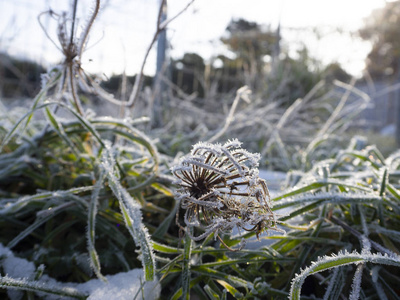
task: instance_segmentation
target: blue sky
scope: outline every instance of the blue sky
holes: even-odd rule
[[[168,33],[171,46],[170,55],[176,58],[187,52],[196,52],[208,59],[226,50],[219,40],[231,18],[243,18],[263,24],[270,24],[274,29],[281,22],[284,46],[292,52],[302,43],[306,44],[314,56],[326,63],[338,61],[351,73],[358,76],[364,66],[364,59],[369,49],[369,44],[346,34],[335,33],[335,29],[355,30],[362,25],[363,18],[369,15],[374,8],[381,7],[385,4],[384,0],[265,0],[197,0],[187,11],[171,24]],[[136,74],[154,32],[159,0],[102,0],[103,9],[93,29],[88,48],[83,57],[83,67],[90,72],[110,74],[125,71],[129,74]],[[42,12],[51,8],[57,13],[67,9],[72,1],[48,0],[0,0],[0,50],[16,55],[28,57],[49,65],[61,61],[62,55],[48,39],[38,25],[37,16]],[[80,0],[78,7],[79,22],[82,26],[93,4],[92,0]],[[173,15],[187,5],[190,0],[169,0],[169,17]],[[48,33],[55,39],[54,35],[56,23],[48,17],[43,17],[43,22],[48,29]],[[149,57],[146,73],[153,74],[155,67],[155,51]],[[309,30],[316,27],[323,34],[318,40]]]

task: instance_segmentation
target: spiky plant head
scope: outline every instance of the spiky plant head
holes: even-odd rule
[[[222,241],[219,236],[220,232],[228,233],[235,227],[249,231],[254,231],[258,237],[261,232],[272,227],[276,228],[276,221],[275,216],[271,209],[272,204],[266,182],[259,177],[258,167],[260,156],[241,148],[241,142],[235,139],[222,144],[215,144],[200,142],[193,146],[191,153],[181,158],[178,164],[171,169],[176,179],[176,183],[179,187],[175,194],[176,198],[180,203],[185,212],[184,217],[186,228],[201,228],[204,232],[197,236],[190,236],[194,240],[200,240],[213,233]],[[186,230],[186,234],[190,234],[191,230]]]

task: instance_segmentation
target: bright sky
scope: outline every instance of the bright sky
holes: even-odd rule
[[[171,46],[170,55],[175,58],[181,57],[186,52],[195,52],[208,59],[226,51],[219,39],[224,33],[226,27],[232,18],[242,18],[262,24],[270,24],[275,29],[280,19],[282,30],[283,46],[292,52],[302,43],[306,44],[312,55],[326,63],[337,61],[349,72],[358,76],[364,67],[364,60],[370,48],[369,44],[347,34],[334,33],[336,28],[354,31],[363,24],[363,18],[367,17],[373,9],[384,6],[386,0],[246,0],[196,0],[194,4],[182,15],[172,23],[168,31],[168,35]],[[94,26],[89,43],[89,49],[84,53],[83,66],[88,72],[109,74],[120,73],[125,69],[129,75],[137,72],[155,30],[158,0],[104,0],[102,11]],[[0,51],[6,51],[10,54],[29,57],[44,63],[55,63],[61,60],[62,55],[46,37],[38,24],[37,17],[39,13],[51,8],[57,13],[67,9],[71,1],[43,0],[0,0]],[[81,26],[92,6],[92,0],[78,0],[78,14]],[[168,0],[170,17],[187,5],[190,0]],[[48,33],[55,38],[55,21],[45,16],[42,23],[49,29]],[[146,73],[153,74],[155,69],[155,50],[149,57]],[[312,33],[312,28],[317,28],[323,34],[319,39]]]

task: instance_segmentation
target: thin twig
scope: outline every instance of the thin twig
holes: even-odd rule
[[[252,91],[246,86],[244,86],[237,91],[236,96],[234,100],[230,110],[227,118],[226,118],[224,126],[214,135],[207,141],[211,143],[215,141],[219,138],[225,133],[228,128],[230,124],[234,119],[233,114],[234,116],[235,110],[236,112],[237,105],[240,99],[244,99],[245,101],[249,103],[250,99],[248,98],[248,94]]]
[[[43,31],[46,36],[52,43],[60,52],[64,52],[63,51],[57,44],[50,36],[47,31],[47,30],[42,23],[41,18],[44,14],[50,14],[52,16],[54,15],[58,17],[60,16],[51,10],[49,10],[44,12],[43,12],[39,14],[37,18],[38,20],[38,22]]]
[[[69,77],[71,93],[77,110],[80,115],[83,115],[83,109],[80,103],[79,97],[77,94],[75,87],[75,86],[74,65],[71,63],[69,65]]]
[[[316,139],[320,138],[322,136],[326,133],[327,133],[330,128],[335,120],[336,120],[342,110],[348,99],[356,82],[356,78],[353,78],[348,86],[345,93],[336,107],[334,111],[317,134]]]
[[[161,23],[161,18],[162,12],[164,8],[165,0],[160,4],[159,12],[157,22],[157,28],[152,40],[147,50],[141,66],[140,71],[137,75],[135,81],[131,94],[129,98],[128,102],[122,102],[121,100],[121,104],[129,107],[133,105],[136,101],[140,92],[144,74],[144,68],[151,50],[157,40],[158,36],[162,31],[166,29],[166,27],[171,21],[175,19],[188,9],[192,4],[196,0],[193,0],[172,18]]]
[[[73,7],[73,14],[71,28],[70,38],[70,42],[69,45],[72,46],[74,42],[73,40],[74,36],[75,27],[76,17],[77,6],[78,0],[74,0]]]
[[[173,17],[167,20],[166,20],[162,23],[160,25],[161,30],[165,29],[169,23],[171,23],[173,21],[189,8],[194,2],[196,0],[191,0],[182,10]]]
[[[79,61],[81,61],[81,57],[90,31],[93,24],[97,16],[100,9],[100,0],[96,0],[95,7],[92,15],[85,29],[81,38],[80,44],[78,48],[78,55]]]

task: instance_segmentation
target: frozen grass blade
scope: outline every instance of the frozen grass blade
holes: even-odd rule
[[[113,172],[114,166],[111,149],[107,146],[103,160],[102,167],[108,179],[108,182],[112,191],[119,202],[121,210],[126,226],[131,234],[137,246],[139,246],[141,250],[142,263],[143,265],[146,281],[153,281],[155,278],[155,270],[156,270],[154,254],[151,240],[147,231],[147,228],[143,225],[142,220],[141,206],[136,202],[121,184]]]
[[[53,218],[59,213],[68,208],[77,204],[71,201],[72,202],[67,202],[59,205],[59,206],[52,209],[51,213],[46,214],[42,216],[36,218],[35,222],[22,231],[11,241],[9,243],[7,246],[10,249],[14,247],[22,240],[29,235],[35,230]]]
[[[349,300],[357,300],[360,298],[361,284],[362,279],[362,275],[364,268],[364,264],[359,264],[356,269],[354,277],[353,276],[352,290],[349,297]]]
[[[205,285],[204,288],[205,291],[211,300],[220,300],[220,298],[218,294],[208,285]],[[188,297],[187,299],[189,299]]]
[[[191,299],[190,298],[190,287],[189,287],[191,275],[191,268],[190,264],[192,247],[192,240],[189,235],[190,234],[186,234],[185,239],[183,258],[182,282],[182,299],[187,300]]]
[[[153,281],[155,274],[155,261],[151,241],[146,228],[144,226],[141,221],[141,216],[140,207],[138,204],[134,203],[132,198],[117,182],[113,182],[109,180],[110,185],[115,195],[118,199],[120,203],[122,213],[127,227],[135,241],[136,244],[139,245],[142,253],[142,260],[145,276],[146,281]],[[118,192],[119,189],[122,192]]]
[[[79,197],[75,197],[75,194],[78,194],[93,190],[93,186],[84,187],[72,188],[68,190],[63,191],[47,192],[39,193],[35,195],[22,197],[15,201],[6,202],[6,205],[3,207],[0,206],[0,215],[12,214],[19,211],[28,205],[33,202],[42,202],[46,201],[51,198],[63,199],[64,198],[70,198],[82,205],[87,207],[87,203]]]
[[[44,293],[57,296],[64,297],[69,297],[77,299],[86,299],[88,295],[86,295],[73,288],[61,287],[54,285],[36,281],[32,281],[24,279],[14,279],[7,276],[0,276],[0,287],[10,289],[8,288],[29,291],[39,293]]]
[[[339,268],[335,268],[332,273],[332,275],[329,281],[328,287],[327,288],[325,292],[325,294],[323,300],[327,300],[331,299],[332,291],[334,290],[337,283],[337,278],[340,270]]]
[[[95,234],[96,220],[98,201],[100,190],[102,189],[105,176],[104,172],[102,172],[97,180],[92,193],[91,198],[88,209],[88,216],[87,239],[87,244],[90,260],[91,266],[97,277],[104,282],[107,282],[107,280],[101,273],[101,268],[100,261],[95,248]]]
[[[30,111],[28,112],[19,119],[13,127],[6,135],[0,145],[0,152],[1,152],[3,148],[11,139],[18,131],[17,131],[20,126],[25,119],[26,119],[26,121],[24,127],[20,130],[20,134],[26,129],[30,122],[34,113],[37,108],[38,104],[42,101],[44,97],[46,97],[48,90],[56,84],[62,73],[58,71],[60,70],[56,70],[52,76],[52,77],[33,100],[33,102]]]
[[[32,108],[32,111],[27,113],[16,123],[14,127],[7,135],[0,146],[0,150],[4,147],[15,134],[17,129],[22,122],[26,119],[28,119],[32,116],[35,111],[55,105],[61,107],[65,109],[71,113],[77,118],[84,128],[90,132],[95,138],[99,143],[100,145],[104,147],[103,139],[101,138],[95,129],[88,120],[87,120],[78,113],[75,110],[64,104],[59,102],[47,102],[39,106]]]
[[[115,119],[108,118],[104,119],[100,117],[99,119],[95,119],[91,121],[93,125],[97,126],[100,125],[106,125],[108,129],[126,137],[131,141],[141,145],[145,147],[148,151],[154,160],[154,172],[157,172],[158,168],[159,161],[159,157],[157,149],[155,146],[147,136],[138,130],[128,124],[119,120]],[[122,131],[121,129],[126,129],[126,131]]]
[[[303,205],[311,202],[316,203],[316,202],[324,204],[328,203],[337,204],[380,204],[382,201],[382,197],[376,195],[364,193],[333,193],[319,192],[314,194],[310,193],[305,193],[300,196],[293,198],[290,197],[282,199],[274,203],[273,210],[277,210],[290,207],[293,208],[299,205]]]
[[[52,102],[48,102],[47,104],[57,105],[67,110],[71,113],[77,118],[84,128],[85,128],[94,136],[97,141],[101,146],[105,147],[105,145],[102,138],[101,138],[96,130],[89,121],[85,119],[82,115],[70,107],[62,103]]]
[[[55,117],[49,109],[50,108],[46,107],[45,110],[49,121],[52,125],[54,129],[57,133],[67,144],[75,153],[76,154],[78,153],[75,146],[66,134],[64,130],[63,126]]]
[[[369,188],[363,186],[350,183],[344,181],[340,181],[331,179],[329,180],[317,180],[317,181],[302,187],[297,187],[290,191],[285,193],[282,195],[275,197],[271,200],[276,201],[277,201],[281,199],[286,198],[314,190],[331,185],[343,188],[350,188],[356,190],[360,190],[360,191],[372,193],[374,191]]]
[[[374,287],[377,292],[377,294],[380,300],[389,300],[389,299],[386,295],[384,291],[380,282],[378,280],[377,282],[373,282]]]
[[[400,258],[397,256],[392,256],[377,254],[360,254],[355,252],[353,253],[341,253],[338,255],[328,257],[320,258],[317,262],[313,262],[311,266],[310,266],[305,269],[293,279],[290,292],[290,299],[295,300],[299,300],[302,286],[306,277],[312,274],[324,271],[325,270],[342,266],[352,264],[357,264],[367,262],[378,264],[382,264],[395,266],[400,267]]]

